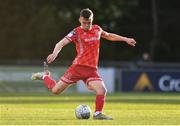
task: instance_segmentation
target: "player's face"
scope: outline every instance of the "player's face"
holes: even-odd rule
[[[81,27],[85,30],[83,31],[87,31],[90,30],[92,26],[93,18],[89,19],[88,20],[82,17],[80,17],[79,20],[81,24]]]

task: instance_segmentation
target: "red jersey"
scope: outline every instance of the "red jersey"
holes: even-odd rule
[[[96,25],[92,25],[92,28],[90,30],[86,31],[82,30],[84,29],[80,26],[76,28],[66,36],[67,39],[73,42],[76,46],[77,55],[73,62],[73,64],[75,64],[87,66],[95,68],[97,68],[99,58],[99,54],[100,38],[102,34],[102,30],[100,26]]]

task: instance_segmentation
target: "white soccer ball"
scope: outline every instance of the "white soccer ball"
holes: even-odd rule
[[[77,107],[75,110],[75,115],[77,119],[89,119],[91,114],[91,110],[89,106],[83,104],[78,106]]]

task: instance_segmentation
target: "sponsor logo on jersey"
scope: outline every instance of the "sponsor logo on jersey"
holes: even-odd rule
[[[100,37],[91,37],[89,38],[85,38],[84,40],[85,42],[94,41],[94,42],[100,39],[98,38]]]

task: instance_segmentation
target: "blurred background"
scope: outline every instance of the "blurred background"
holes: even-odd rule
[[[72,1],[63,0],[0,0],[0,56],[0,92],[45,92],[47,91],[41,82],[32,82],[30,79],[32,73],[35,72],[42,71],[42,65],[48,54],[52,53],[55,44],[71,31],[71,30],[79,25],[78,19],[80,10],[84,8],[90,8],[94,13],[94,23],[99,25],[106,31],[116,33],[123,36],[134,38],[137,42],[136,47],[132,48],[124,43],[112,42],[102,39],[101,41],[99,71],[107,86],[109,92],[143,91],[172,92],[180,92],[180,48],[180,40],[179,36],[180,32],[180,15],[179,0],[147,0],[149,1],[141,0],[70,0]],[[53,73],[54,78],[57,80],[65,71],[76,55],[75,49],[73,43],[65,46],[56,61],[50,65],[50,69]],[[87,92],[86,88],[83,85],[81,81],[78,85],[71,88],[67,91],[83,92]]]

